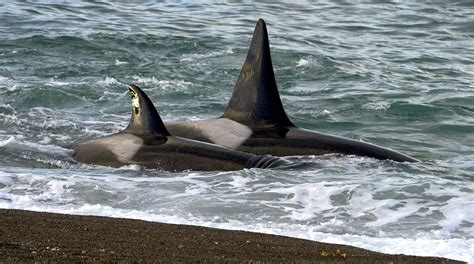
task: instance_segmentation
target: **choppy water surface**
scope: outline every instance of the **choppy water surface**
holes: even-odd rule
[[[220,4],[157,4],[145,1],[59,3],[55,1],[21,2],[0,3],[0,207],[83,214],[102,215],[264,232],[353,245],[389,253],[442,256],[474,262],[474,22],[474,6],[463,2],[440,4],[353,4],[344,2],[311,4],[274,3],[254,4],[236,2]],[[149,94],[165,120],[202,119],[219,116],[224,110],[244,60],[255,23],[260,16],[266,20],[269,31],[275,72],[285,108],[293,121],[302,127],[370,142],[389,147],[421,159],[422,163],[404,164],[358,157],[299,157],[312,165],[306,169],[274,170],[255,169],[230,172],[192,172],[170,173],[131,167],[117,169],[82,165],[71,159],[70,144],[120,131],[129,121],[130,101],[126,88],[128,83],[136,83]]]

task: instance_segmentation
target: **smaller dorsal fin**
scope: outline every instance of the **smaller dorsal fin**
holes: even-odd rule
[[[243,66],[229,103],[222,117],[231,119],[240,123],[253,127],[272,126],[276,127],[289,126],[293,126],[285,112],[279,94],[276,83],[272,65],[268,35],[265,22],[260,18],[256,25],[246,60]]]
[[[132,98],[132,111],[131,118],[129,124],[125,130],[125,132],[137,134],[155,134],[164,136],[168,136],[170,135],[163,123],[156,109],[151,101],[147,95],[137,86],[131,83],[128,88]]]

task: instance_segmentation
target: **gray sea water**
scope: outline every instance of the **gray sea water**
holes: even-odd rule
[[[63,1],[1,1],[0,6],[0,207],[78,214],[123,217],[271,233],[329,242],[343,243],[389,253],[439,256],[474,262],[474,5],[469,1],[422,3],[357,3],[343,1],[254,3],[250,1],[232,1],[215,4],[178,2],[160,3],[153,1]],[[274,170],[253,169],[230,172],[192,172],[170,173],[131,166],[117,169],[79,164],[71,158],[70,144],[120,131],[128,124],[130,107],[127,85],[134,82],[148,93],[165,121],[209,118],[221,115],[229,99],[247,52],[254,26],[259,17],[267,21],[276,79],[288,116],[300,127],[366,141],[392,148],[420,159],[420,163],[407,164],[348,156],[298,157],[312,165],[306,169]]]

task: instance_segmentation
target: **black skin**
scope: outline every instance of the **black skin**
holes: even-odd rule
[[[216,145],[184,138],[172,136],[167,130],[148,96],[138,87],[130,84],[129,90],[132,96],[132,115],[128,127],[120,133],[80,143],[73,146],[75,159],[84,163],[116,167],[134,164],[149,168],[170,171],[196,170],[201,171],[228,171],[254,167],[263,168],[274,168],[289,165],[287,161],[280,158],[250,154]]]
[[[262,168],[270,168],[281,167],[289,165],[287,161],[276,157],[257,155],[242,152],[207,143],[171,136],[144,135],[128,134],[144,141],[135,154],[129,160],[119,160],[115,154],[100,143],[88,141],[74,146],[75,153],[74,158],[79,161],[85,163],[105,166],[118,167],[129,165],[139,165],[151,169],[156,169],[175,172],[184,170],[205,171],[229,171],[238,170],[255,167]],[[120,133],[108,137],[120,144],[124,141],[120,139],[127,133]]]
[[[320,155],[334,153],[350,155],[365,156],[382,160],[392,160],[400,162],[416,162],[416,159],[392,150],[371,144],[303,129],[296,127],[290,120],[284,110],[277,87],[272,65],[267,29],[264,21],[260,19],[257,23],[247,57],[229,103],[223,115],[217,119],[194,121],[172,122],[166,123],[168,130],[174,135],[222,145],[246,152],[257,154],[265,154],[277,156],[308,155]],[[218,139],[211,137],[216,129],[215,120],[226,122],[226,126],[220,127],[222,136]],[[245,136],[235,135],[236,127],[247,127],[252,132]],[[236,146],[235,142],[240,142]]]
[[[252,129],[252,133],[250,137],[246,139],[238,146],[225,146],[234,148],[241,151],[262,155],[283,156],[308,155],[321,155],[335,153],[349,155],[365,156],[382,160],[391,160],[401,162],[414,162],[418,160],[395,151],[368,143],[363,142],[316,132],[295,127],[272,127],[270,128],[260,128]],[[173,122],[167,124],[168,129],[174,134],[195,139],[201,141],[213,143],[206,135],[205,129],[207,120],[202,121]],[[200,122],[203,129],[197,129],[191,123]],[[235,122],[230,120],[228,122]]]

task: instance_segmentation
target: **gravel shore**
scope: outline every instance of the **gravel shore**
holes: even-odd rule
[[[70,215],[16,210],[0,209],[0,262],[47,262],[51,261],[110,262],[124,261],[129,262],[247,262],[257,263],[268,262],[331,263],[463,263],[441,258],[383,254],[350,246],[324,243],[294,238],[241,231],[232,231],[185,225],[166,224],[136,220],[103,217]]]

